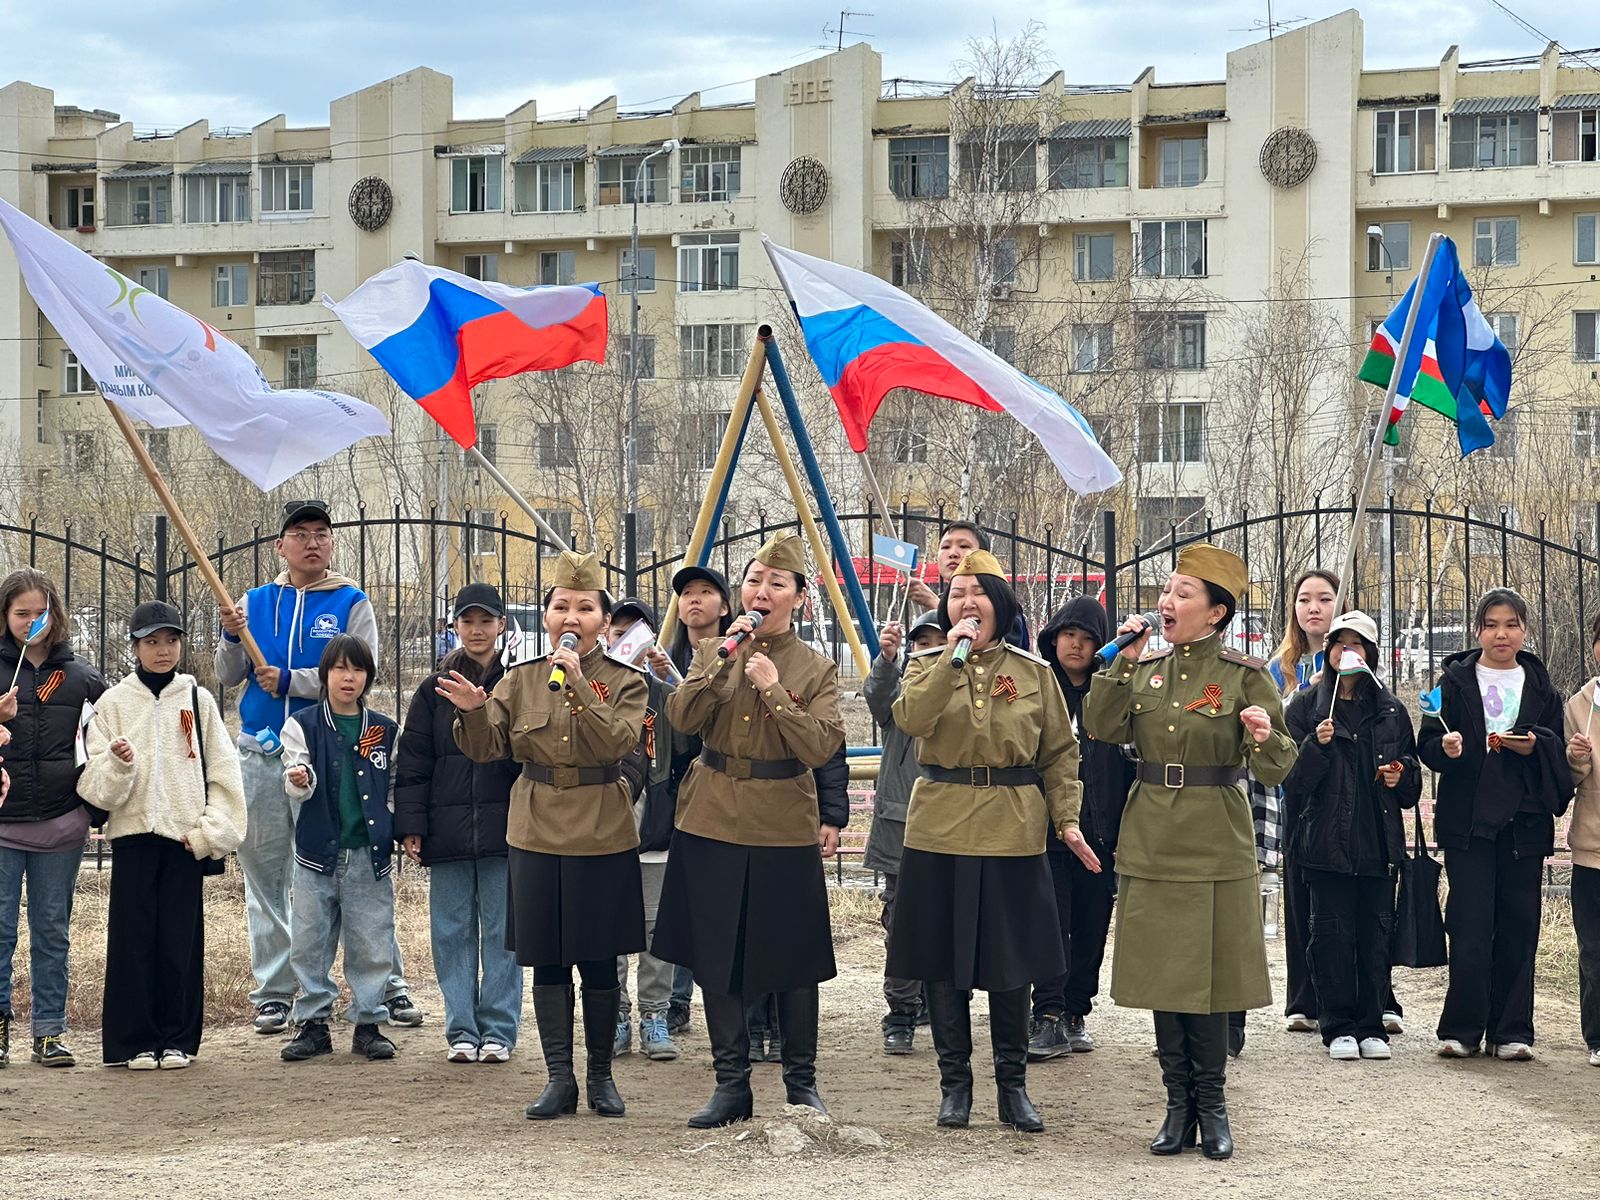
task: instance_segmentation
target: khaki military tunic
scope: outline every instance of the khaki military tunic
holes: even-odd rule
[[[912,656],[893,713],[898,728],[918,740],[919,763],[950,768],[1036,767],[1044,786],[976,786],[918,778],[913,785],[906,824],[905,847],[928,852],[977,856],[1027,856],[1044,854],[1049,824],[1061,832],[1077,824],[1081,800],[1078,747],[1060,687],[1043,660],[1004,642],[970,655],[964,671],[953,667],[951,648],[931,649]]]
[[[723,639],[703,640],[684,680],[666,701],[667,717],[675,729],[702,737],[704,745],[728,757],[736,771],[739,761],[797,759],[808,769],[794,777],[779,779],[737,779],[696,759],[683,780],[678,795],[676,827],[693,835],[745,846],[814,846],[818,837],[819,815],[812,770],[827,763],[843,743],[844,731],[838,708],[837,669],[832,662],[804,645],[791,630],[774,636],[752,635],[753,646],[724,661],[715,652]],[[757,651],[767,656],[778,670],[778,684],[758,690],[745,676],[746,660]]]
[[[1168,787],[1139,780],[1132,788],[1120,827],[1116,866],[1120,883],[1112,994],[1118,1004],[1178,1012],[1206,1013],[1259,1007],[1271,1002],[1264,949],[1253,817],[1245,785]],[[1293,763],[1297,749],[1287,733],[1278,692],[1259,661],[1227,648],[1214,636],[1132,662],[1122,656],[1093,678],[1082,716],[1085,733],[1103,741],[1133,744],[1143,762],[1198,768],[1248,768],[1268,786],[1282,782]],[[1256,705],[1270,716],[1274,731],[1259,746],[1244,728],[1238,713]]]
[[[607,656],[599,642],[580,659],[585,680],[575,688],[571,682],[560,692],[549,691],[551,664],[546,656],[507,671],[483,708],[456,717],[455,741],[469,758],[482,762],[506,758],[547,767],[601,767],[619,763],[639,744],[648,697],[644,673]],[[507,844],[522,850],[546,854],[584,856],[613,854],[635,848],[639,843],[627,781],[560,787],[522,776],[513,784],[508,819]]]

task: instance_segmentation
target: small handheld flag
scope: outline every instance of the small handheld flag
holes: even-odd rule
[[[1443,717],[1441,687],[1437,686],[1431,690],[1420,693],[1420,707],[1424,717],[1432,717],[1440,722],[1446,733],[1452,732]]]
[[[23,651],[49,627],[51,613],[47,601],[45,609],[31,623],[27,634],[22,644]],[[12,679],[10,687],[15,688],[22,664],[26,655],[19,653],[18,663]]]
[[[1376,677],[1362,652],[1348,645],[1344,653],[1337,657],[1338,666],[1337,675],[1341,678],[1365,675],[1371,677],[1376,681]],[[1330,704],[1329,717],[1331,719],[1338,696],[1338,690],[1336,686],[1333,690],[1333,700]]]
[[[899,572],[908,573],[916,569],[920,555],[920,548],[914,543],[903,541],[884,535],[873,535],[873,559],[875,563]]]

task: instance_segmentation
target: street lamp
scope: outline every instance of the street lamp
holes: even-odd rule
[[[639,224],[638,219],[639,199],[644,183],[646,166],[652,158],[675,151],[680,143],[675,139],[668,139],[640,160],[635,175],[632,204],[632,223],[628,279],[631,304],[629,382],[630,391],[625,453],[626,518],[631,526],[639,504],[639,465],[638,442],[640,418],[639,383],[639,313],[638,288]],[[637,572],[637,538],[629,533],[624,536],[625,569],[629,591],[636,590]]]
[[[1390,512],[1382,526],[1381,552],[1382,558],[1380,582],[1383,623],[1390,649],[1388,654],[1391,676],[1391,687],[1398,684],[1399,659],[1394,621],[1392,566],[1393,555],[1392,534],[1394,496],[1394,462],[1393,447],[1386,443],[1382,447],[1384,471],[1384,489]],[[1374,223],[1367,226],[1367,237],[1380,249],[1387,268],[1389,311],[1394,309],[1394,265],[1381,225]],[[1380,410],[1377,420],[1383,421],[1388,415]],[[1358,531],[1359,536],[1364,536],[1364,531]]]

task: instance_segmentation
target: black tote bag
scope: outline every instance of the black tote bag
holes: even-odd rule
[[[1391,946],[1392,964],[1415,968],[1425,968],[1447,965],[1447,950],[1444,923],[1439,897],[1439,887],[1442,865],[1429,854],[1423,836],[1420,810],[1414,810],[1414,853],[1401,862],[1397,912]]]

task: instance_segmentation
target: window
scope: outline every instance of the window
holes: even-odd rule
[[[1468,515],[1471,520],[1484,523],[1480,526],[1475,524],[1469,528],[1469,551],[1476,556],[1500,555],[1502,546],[1502,537],[1500,529],[1502,516],[1506,530],[1515,530],[1517,526],[1517,511],[1514,505],[1507,505],[1501,510],[1470,509]],[[1513,547],[1516,543],[1507,538],[1507,544]]]
[[[70,471],[88,470],[94,467],[97,449],[95,433],[89,429],[63,432],[61,445],[63,466]]]
[[[1551,115],[1552,147],[1552,160],[1556,162],[1600,162],[1600,110],[1590,109],[1558,111]]]
[[[548,422],[537,425],[535,443],[538,466],[546,468],[571,468],[576,466],[577,454],[575,438],[569,425],[563,422]]]
[[[313,168],[310,164],[266,166],[261,167],[261,210],[263,215],[280,214],[310,213],[313,207]]]
[[[1368,271],[1390,271],[1407,269],[1410,265],[1411,222],[1384,222],[1379,225],[1382,231],[1381,237],[1368,237]]]
[[[993,327],[986,331],[982,339],[983,345],[1004,361],[1014,365],[1017,347],[1017,330],[1013,327]]]
[[[1494,333],[1512,356],[1516,354],[1519,342],[1519,316],[1513,313],[1498,313],[1488,315],[1487,320]]]
[[[639,368],[638,379],[656,379],[656,364],[655,360],[656,338],[652,335],[640,335],[638,339],[639,353]],[[619,362],[624,379],[633,378],[630,365],[631,347],[629,340],[622,340],[619,349]]]
[[[1142,314],[1136,318],[1144,367],[1153,370],[1196,370],[1205,368],[1206,336],[1206,319],[1203,313],[1181,314]]]
[[[285,362],[284,385],[288,388],[314,388],[317,382],[317,347],[315,341],[304,343],[287,345],[284,350]]]
[[[739,286],[739,234],[686,234],[681,236],[678,258],[678,291],[685,292],[736,290]]]
[[[976,422],[973,448],[975,461],[986,464],[998,465],[1013,461],[1017,456],[1028,452],[1030,440],[1015,438],[1015,425],[1004,417],[980,412]]]
[[[1386,511],[1379,513],[1369,513],[1366,520],[1365,553],[1376,556],[1384,554],[1384,537],[1390,530],[1390,514]],[[1396,512],[1392,530],[1391,545],[1393,553],[1399,557],[1413,553],[1411,542],[1414,523],[1400,512]],[[1397,497],[1396,508],[1401,507]]]
[[[1115,265],[1115,235],[1108,233],[1096,234],[1076,234],[1074,245],[1074,278],[1080,281],[1110,280],[1114,277]]]
[[[665,172],[667,155],[658,155],[645,164],[643,155],[627,157],[600,157],[597,162],[599,194],[597,202],[601,205],[633,204],[635,199],[635,186],[640,183],[639,170],[643,163],[644,173],[638,196],[639,203],[658,203],[665,195]]]
[[[906,239],[892,239],[890,245],[890,282],[895,286],[903,288],[924,285],[928,282],[929,271],[928,250],[926,241],[920,238]]]
[[[889,434],[890,461],[896,464],[910,465],[926,463],[928,459],[928,438],[925,430],[907,423],[890,427]]]
[[[657,511],[652,508],[640,508],[635,515],[635,540],[637,549],[642,552],[654,551],[657,547]]]
[[[1128,138],[1123,137],[1100,139],[1070,139],[1052,140],[1049,144],[1049,186],[1054,189],[1075,189],[1125,187],[1128,182]]]
[[[1203,277],[1207,275],[1207,237],[1206,222],[1202,220],[1142,221],[1140,236],[1140,274],[1153,277]]]
[[[541,285],[570,285],[576,282],[575,251],[567,250],[541,252],[539,256],[539,281]]]
[[[984,192],[1027,192],[1037,188],[1037,135],[1031,131],[1021,131],[1008,127],[1000,130],[990,129],[976,131],[958,148],[962,185],[969,190]]]
[[[290,251],[284,252],[263,253],[259,256],[257,299],[259,305],[301,304],[312,302],[315,294],[315,268],[314,251]]]
[[[214,280],[214,306],[220,308],[248,306],[250,302],[249,293],[248,266],[244,264],[225,264],[216,266]]]
[[[1478,266],[1514,266],[1518,264],[1519,218],[1477,218],[1474,224],[1474,263]]]
[[[1497,168],[1537,164],[1537,115],[1533,113],[1513,114],[1452,116],[1450,120],[1450,165],[1452,169]]]
[[[1170,404],[1148,404],[1139,406],[1137,436],[1140,460],[1149,463],[1197,463],[1202,461],[1204,438],[1204,406],[1198,403],[1174,403]]]
[[[47,366],[48,362],[46,349],[47,325],[42,309],[36,309],[36,366]]]
[[[746,356],[744,325],[730,324],[685,325],[680,327],[680,341],[681,375],[692,378],[734,377],[742,373]]]
[[[734,200],[739,196],[741,177],[741,148],[736,145],[688,146],[680,150],[680,200],[684,202],[709,202]]]
[[[570,546],[572,542],[573,512],[569,509],[536,509],[540,516],[545,522],[563,542]],[[549,547],[553,551],[555,547]]]
[[[638,427],[637,461],[641,466],[653,464],[658,461],[657,425],[653,422],[643,420]],[[652,358],[653,356],[653,338],[652,343]]]
[[[59,228],[78,229],[92,229],[95,224],[95,186],[91,185],[71,186],[62,190],[60,211]]]
[[[1484,451],[1489,457],[1499,459],[1509,459],[1515,457],[1518,439],[1518,411],[1512,408],[1493,427],[1495,442]]]
[[[890,191],[898,198],[907,199],[944,197],[948,194],[949,174],[949,138],[944,136],[935,137],[893,138],[889,140]]]
[[[171,220],[170,204],[171,194],[171,177],[166,176],[157,178],[125,179],[108,178],[105,182],[107,202],[106,226],[114,226],[170,224]]]
[[[1597,328],[1600,323],[1600,312],[1592,311],[1576,311],[1574,315],[1574,349],[1575,357],[1578,361],[1593,362],[1600,361],[1600,339]]]
[[[466,515],[469,526],[468,534],[469,554],[476,556],[494,555],[498,552],[499,532],[499,522],[497,513],[492,510],[470,510]]]
[[[583,165],[580,161],[535,163],[517,168],[516,191],[516,211],[521,212],[568,212],[581,210],[586,194]]]
[[[649,247],[640,247],[638,253],[638,275],[636,288],[638,293],[654,293],[657,287],[656,262],[656,249]],[[633,275],[633,260],[631,248],[624,248],[619,251],[618,277],[621,285],[620,290],[623,294],[631,294],[636,290]]]
[[[451,213],[502,211],[503,206],[503,156],[473,156],[452,158],[451,163]]]
[[[480,281],[498,281],[498,254],[486,253],[484,254],[467,254],[463,256],[463,274]]]
[[[221,175],[192,175],[185,178],[185,196],[184,219],[187,223],[236,223],[250,220],[250,183],[248,175],[227,176]]]
[[[1195,137],[1161,139],[1160,144],[1160,162],[1159,187],[1193,187],[1205,181],[1207,174],[1207,138],[1203,136]]]
[[[1572,413],[1574,455],[1581,458],[1591,458],[1600,457],[1600,408],[1591,408],[1574,409]]]
[[[169,267],[143,267],[136,270],[135,282],[142,288],[166,300],[169,295]]]
[[[1376,116],[1374,172],[1378,174],[1428,172],[1436,171],[1436,140],[1437,108],[1378,109]]]
[[[170,470],[170,431],[166,429],[146,429],[139,432],[140,439],[155,466],[165,473]]]
[[[731,409],[695,414],[692,426],[693,445],[696,467],[701,470],[711,470],[715,464],[724,432],[732,416]]]
[[[498,429],[496,425],[480,425],[478,429],[477,448],[485,460],[492,464],[497,463]]]
[[[1181,496],[1177,497],[1145,497],[1140,499],[1138,516],[1139,544],[1142,549],[1169,542],[1175,536],[1180,539],[1199,531],[1204,511],[1204,501],[1198,497]]]
[[[75,354],[69,350],[62,351],[63,373],[62,393],[68,395],[92,392],[96,390],[94,382]]]
[[[995,240],[991,246],[987,276],[984,271],[981,259],[975,264],[975,281],[978,286],[1003,285],[1015,286],[1018,281],[1018,250],[1015,238],[1003,237]]]
[[[1595,213],[1577,214],[1575,221],[1575,262],[1579,264],[1593,265],[1600,262],[1600,214]]]
[[[39,390],[36,395],[35,408],[35,442],[40,445],[47,444],[52,440],[50,429],[46,421],[46,415],[48,392],[44,390]]]
[[[1073,371],[1085,373],[1111,370],[1113,365],[1114,333],[1110,323],[1078,324],[1072,327],[1073,351]]]

